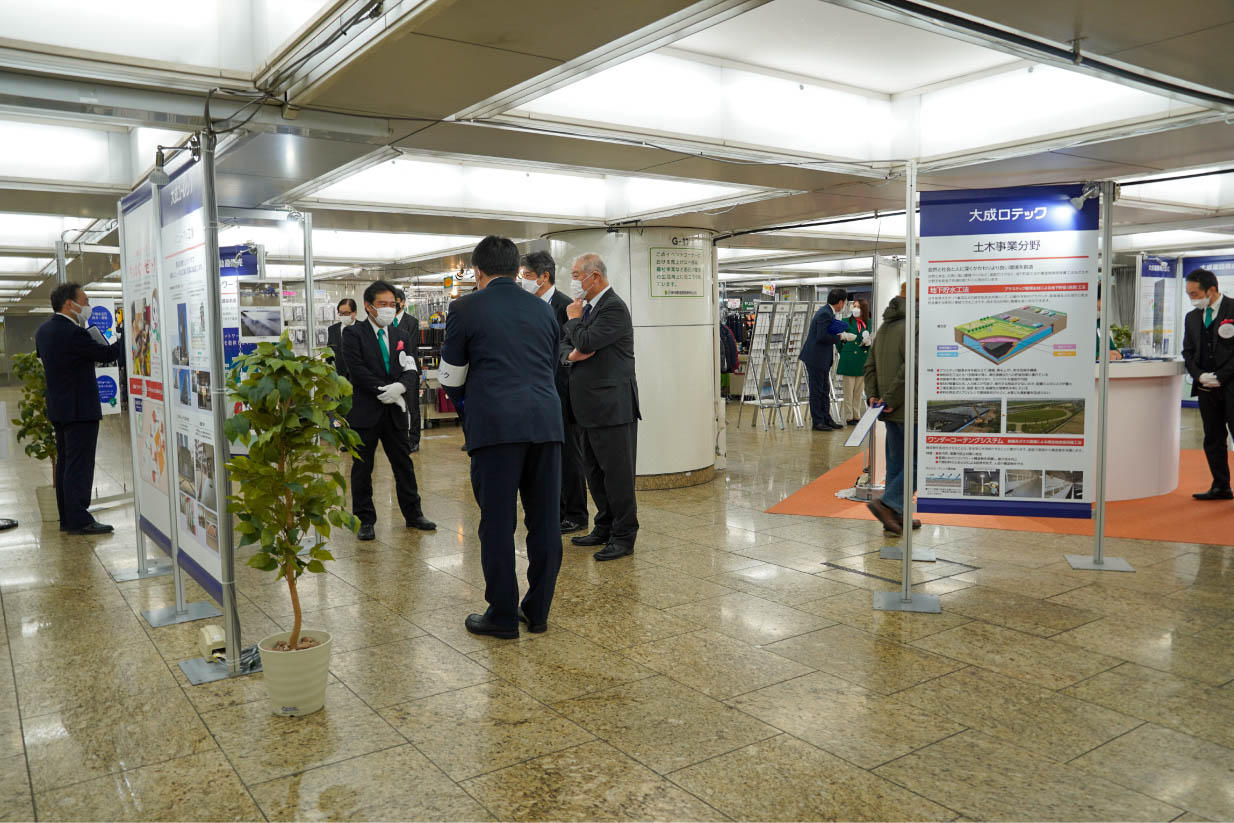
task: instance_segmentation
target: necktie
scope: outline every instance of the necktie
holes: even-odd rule
[[[1210,304],[1205,310],[1204,319],[1204,324],[1207,329],[1210,326],[1213,318],[1213,309]]]
[[[583,321],[585,324],[588,320],[593,307],[589,304],[587,304],[584,309],[583,316]]]
[[[391,325],[396,328],[398,327],[399,323],[397,316],[392,322]]]
[[[386,371],[388,374],[390,367],[390,359],[388,346],[385,337],[386,332],[385,329],[378,329],[377,334],[379,343],[379,347],[382,355]]]

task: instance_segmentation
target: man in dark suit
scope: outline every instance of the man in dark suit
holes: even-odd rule
[[[351,472],[353,512],[361,523],[358,535],[359,540],[373,540],[376,514],[372,499],[372,466],[378,442],[382,445],[393,471],[397,498],[407,527],[428,531],[437,527],[423,515],[408,439],[407,401],[413,401],[420,376],[409,339],[403,330],[391,327],[395,312],[394,286],[379,280],[366,288],[363,297],[367,318],[343,330],[342,346],[349,379],[353,386],[353,405],[347,417],[349,425],[360,435],[359,457],[353,461]]]
[[[392,326],[406,333],[411,341],[412,349],[412,355],[415,356],[420,339],[418,323],[418,319],[412,314],[406,312],[407,302],[405,292],[395,285],[394,290],[396,305],[396,314]],[[407,398],[409,417],[409,437],[412,453],[418,452],[420,448],[421,434],[421,412],[419,400],[419,388],[417,385],[414,396]]]
[[[563,330],[562,357],[570,364],[570,394],[572,413],[583,430],[583,455],[596,512],[591,533],[571,540],[577,546],[603,546],[593,557],[601,562],[633,554],[638,527],[635,482],[637,439],[637,420],[641,419],[635,370],[633,325],[628,307],[610,287],[604,262],[597,254],[584,254],[573,262],[571,277],[575,299],[567,309],[568,320]]]
[[[334,364],[338,373],[343,377],[347,377],[346,363],[342,353],[342,330],[352,325],[356,319],[357,306],[353,298],[345,298],[337,304],[337,313],[339,320],[328,327],[328,337],[327,344],[334,354]]]
[[[36,350],[46,370],[46,412],[55,432],[57,453],[55,485],[61,530],[72,534],[93,535],[111,533],[114,527],[96,521],[88,511],[93,481],[99,422],[102,416],[94,364],[117,361],[124,355],[123,338],[119,335],[114,343],[108,345],[97,330],[92,334],[86,329],[91,310],[87,295],[78,284],[68,283],[56,287],[51,293],[51,306],[55,315],[39,327],[35,336]]]
[[[812,320],[798,359],[805,364],[807,371],[813,431],[837,430],[844,428],[831,417],[829,374],[835,355],[837,345],[855,339],[855,335],[844,329],[834,328],[847,299],[847,292],[841,288],[832,288],[828,295],[826,304],[817,311]]]
[[[569,401],[569,374],[570,364],[563,362],[557,366],[556,385],[562,406],[564,437],[562,450],[560,522],[562,534],[580,531],[587,527],[588,521],[586,478],[583,467],[581,430],[574,420]],[[555,262],[549,252],[539,251],[524,256],[520,262],[519,285],[551,306],[556,316],[559,326],[563,329],[568,320],[566,310],[572,300],[555,288]]]
[[[519,637],[518,622],[523,619],[531,632],[544,632],[562,555],[559,519],[562,419],[555,383],[560,331],[549,305],[515,284],[520,256],[514,243],[505,237],[487,236],[476,247],[471,258],[478,290],[454,302],[448,316],[438,375],[439,381],[457,407],[464,410],[463,423],[470,456],[473,493],[482,513],[479,532],[487,611],[467,616],[464,626],[472,633],[507,638]],[[521,494],[527,527],[528,587],[520,607],[515,561],[516,500]]]
[[[1185,367],[1193,379],[1192,395],[1196,397],[1204,431],[1203,446],[1212,477],[1210,490],[1192,494],[1198,500],[1234,500],[1231,488],[1227,446],[1227,433],[1234,433],[1234,299],[1220,293],[1216,276],[1208,269],[1197,269],[1186,276],[1185,289],[1194,309],[1184,317],[1184,340],[1182,351]]]

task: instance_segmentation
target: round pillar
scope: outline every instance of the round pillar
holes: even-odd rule
[[[584,253],[596,253],[605,261],[610,286],[629,306],[633,322],[637,380],[642,419],[639,424],[636,486],[639,490],[677,488],[709,482],[714,476],[719,425],[717,406],[719,402],[717,316],[717,281],[711,231],[695,229],[655,227],[624,230],[586,229],[549,233],[550,251],[557,264],[556,286],[569,296],[572,261]]]

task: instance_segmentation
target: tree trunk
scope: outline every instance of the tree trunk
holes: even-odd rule
[[[297,650],[302,624],[302,616],[300,603],[298,597],[295,574],[295,560],[290,560],[287,565],[285,571],[294,615],[292,631],[288,639],[289,650]]]

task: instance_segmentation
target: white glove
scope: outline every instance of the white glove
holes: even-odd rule
[[[841,332],[839,335],[840,339],[845,342],[850,342],[856,339],[856,335],[852,333],[848,332]]]
[[[399,362],[401,367],[406,371],[418,371],[416,364],[415,358],[410,356],[404,351],[399,351]]]
[[[378,400],[385,404],[399,404],[405,406],[402,402],[402,395],[406,392],[406,388],[402,383],[396,382],[383,386],[379,386]]]
[[[862,340],[861,345],[869,347],[870,343],[870,334],[868,330],[862,332]]]
[[[1214,373],[1208,372],[1200,375],[1199,381],[1204,387],[1215,388],[1220,386],[1220,383]]]

